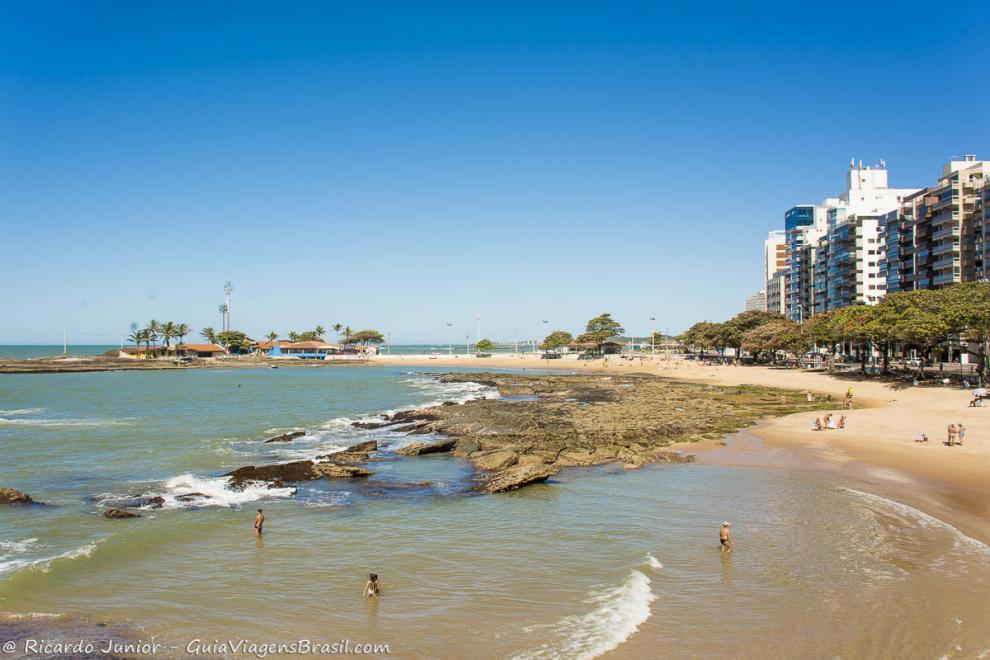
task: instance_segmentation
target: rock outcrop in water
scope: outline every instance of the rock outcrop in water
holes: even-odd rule
[[[273,487],[281,487],[286,483],[293,483],[318,480],[325,477],[340,478],[365,477],[374,474],[368,469],[325,462],[319,463],[307,460],[279,464],[258,466],[244,466],[222,476],[230,477],[230,487],[237,489],[242,489],[250,482],[264,482]]]
[[[344,464],[365,462],[371,459],[371,453],[378,450],[378,444],[376,440],[372,440],[353,445],[343,450],[325,455],[317,457],[318,460],[325,460],[333,463]]]
[[[440,377],[441,382],[474,382],[499,389],[502,399],[479,399],[459,405],[398,412],[389,419],[393,430],[416,434],[437,434],[441,439],[413,443],[395,451],[407,456],[446,452],[468,459],[483,475],[479,489],[485,492],[498,492],[545,480],[563,468],[618,463],[629,470],[653,463],[681,463],[694,458],[667,449],[672,443],[719,437],[753,423],[757,418],[814,409],[801,392],[755,386],[721,387],[675,382],[648,375],[609,376],[597,375],[529,375],[484,373],[480,374],[446,374]]]
[[[297,438],[305,435],[305,431],[294,431],[292,432],[288,432],[265,440],[264,443],[282,443],[289,442]]]
[[[30,495],[14,489],[6,487],[0,487],[0,505],[11,505],[34,504],[36,503]]]
[[[109,519],[125,519],[142,517],[139,514],[120,509],[112,508],[105,511],[103,515]]]

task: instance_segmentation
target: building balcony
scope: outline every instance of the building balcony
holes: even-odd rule
[[[932,267],[935,271],[940,271],[956,269],[959,267],[960,261],[960,257],[957,255],[953,255],[949,254],[941,257],[933,262]]]
[[[957,242],[948,242],[935,246],[930,253],[934,256],[943,255],[951,253],[958,257],[960,250],[960,244]]]
[[[933,230],[940,226],[950,223],[958,223],[959,219],[959,213],[955,210],[950,213],[946,212],[937,214],[933,216],[930,223]]]
[[[958,223],[951,223],[941,227],[932,233],[931,238],[936,241],[949,237],[957,237],[961,234],[961,229]]]
[[[961,278],[958,274],[950,272],[946,273],[936,274],[931,281],[933,286],[941,286],[954,283],[959,282]]]

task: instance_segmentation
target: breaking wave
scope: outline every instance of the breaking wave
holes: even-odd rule
[[[49,573],[54,563],[90,557],[97,547],[105,539],[100,539],[60,554],[49,557],[34,559],[17,559],[0,562],[0,575],[26,569]]]
[[[47,419],[25,418],[12,418],[0,416],[0,427],[9,426],[58,427],[99,427],[122,426],[132,423],[125,419],[113,419],[109,420],[93,419]]]
[[[231,477],[198,477],[191,474],[184,474],[172,478],[164,482],[165,492],[161,494],[165,501],[162,508],[167,509],[199,508],[213,506],[235,508],[247,503],[269,498],[280,498],[291,497],[296,491],[295,487],[271,488],[262,483],[248,483],[241,491],[229,488]]]
[[[4,409],[0,409],[0,417],[7,416],[19,416],[37,414],[44,412],[46,408],[35,407],[37,408]]]
[[[663,564],[656,558],[651,554],[648,553],[646,556],[646,563],[651,569],[659,571],[659,570],[663,569]]]
[[[596,607],[588,614],[564,617],[551,627],[559,637],[558,641],[546,644],[537,649],[515,656],[519,660],[573,658],[588,660],[602,655],[616,648],[636,632],[651,615],[651,604],[656,598],[650,587],[651,580],[643,573],[634,569],[620,585],[594,592],[585,602]]]

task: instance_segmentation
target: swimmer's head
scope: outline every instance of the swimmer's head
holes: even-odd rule
[[[378,575],[374,573],[370,573],[369,575],[369,579],[372,581],[377,581],[378,579]]]

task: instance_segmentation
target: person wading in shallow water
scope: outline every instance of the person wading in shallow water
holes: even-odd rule
[[[265,517],[261,508],[259,508],[255,517],[254,522],[254,530],[256,535],[261,535],[263,532],[263,526],[265,519]]]
[[[721,549],[720,547],[720,552],[726,552],[731,553],[732,549],[732,541],[729,529],[731,522],[724,522],[719,534]]]
[[[364,589],[364,596],[369,597],[377,597],[381,591],[381,587],[377,573],[371,573]]]

